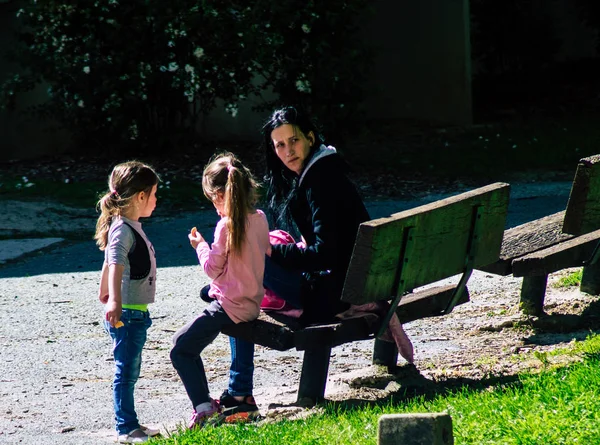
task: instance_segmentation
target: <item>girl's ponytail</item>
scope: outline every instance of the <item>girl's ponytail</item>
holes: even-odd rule
[[[229,237],[227,241],[227,250],[234,255],[240,254],[246,235],[246,223],[248,215],[253,209],[257,199],[256,189],[258,185],[249,169],[244,166],[232,153],[226,152],[215,157],[204,169],[203,182],[203,189],[206,196],[213,202],[220,193],[224,198],[224,212],[228,217],[227,226],[229,233]]]
[[[225,211],[229,218],[227,225],[229,230],[230,236],[227,243],[228,250],[234,254],[241,252],[241,248],[246,235],[246,222],[247,216],[251,208],[251,201],[247,195],[250,191],[246,185],[243,172],[231,164],[228,168],[228,174],[224,197]]]

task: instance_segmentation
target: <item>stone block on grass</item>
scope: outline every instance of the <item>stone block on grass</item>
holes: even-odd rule
[[[380,417],[378,427],[378,445],[454,445],[452,429],[452,418],[446,413],[412,413],[410,414],[398,414],[384,415]]]

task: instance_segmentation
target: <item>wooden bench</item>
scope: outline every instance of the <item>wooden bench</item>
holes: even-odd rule
[[[373,339],[383,332],[395,310],[402,324],[422,318],[447,314],[457,305],[468,301],[467,281],[474,267],[480,267],[498,259],[505,225],[509,195],[509,184],[497,183],[383,218],[366,222],[360,225],[341,300],[357,305],[384,300],[392,300],[388,314],[381,318],[374,314],[363,317],[341,320],[332,324],[302,327],[294,320],[273,313],[261,315],[257,320],[224,328],[222,333],[277,350],[284,351],[293,348],[304,352],[303,363],[298,392],[298,400],[308,398],[314,402],[323,400],[332,348],[348,342]],[[394,343],[375,340],[373,363],[395,367],[398,352]],[[458,284],[425,289],[419,292],[409,293],[415,289],[459,274],[463,274]]]
[[[523,277],[520,301],[522,312],[531,315],[542,315],[547,282],[549,274],[566,268],[584,266],[581,290],[595,295],[600,293],[600,269],[597,262],[598,252],[595,248],[600,240],[600,173],[600,154],[579,160],[566,210],[517,226],[506,231],[498,261],[484,267],[480,270],[502,275],[512,274],[516,277]]]

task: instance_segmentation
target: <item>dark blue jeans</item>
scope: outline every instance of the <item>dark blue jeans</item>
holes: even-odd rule
[[[180,377],[190,400],[194,408],[199,404],[210,401],[210,392],[202,360],[200,354],[206,347],[213,342],[220,332],[222,327],[234,323],[225,312],[218,301],[213,300],[198,317],[177,331],[173,338],[173,347],[170,353],[170,357],[173,365]]]
[[[229,337],[230,341],[231,359],[230,373],[228,389],[229,394],[236,396],[240,396],[251,395],[253,390],[254,354],[254,344],[233,337]],[[209,296],[210,285],[206,285],[200,292],[200,296],[202,300],[208,303],[216,301]]]
[[[246,341],[230,337],[230,343],[232,359],[230,371],[229,385],[228,392],[232,395],[237,396],[252,395],[252,388],[254,365],[254,344]],[[300,297],[300,292],[302,280],[302,273],[299,271],[286,269],[270,260],[270,257],[266,256],[265,271],[263,282],[264,287],[273,291],[281,298],[285,300],[296,308],[301,308]]]
[[[121,319],[124,324],[121,328],[115,328],[105,321],[105,328],[113,340],[113,352],[115,363],[115,373],[113,383],[113,398],[117,434],[126,434],[135,429],[140,427],[134,405],[134,387],[140,375],[142,352],[147,336],[147,331],[152,323],[149,312],[129,309],[123,309]]]

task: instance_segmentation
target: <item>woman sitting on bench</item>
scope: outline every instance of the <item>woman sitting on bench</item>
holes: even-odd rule
[[[346,175],[346,166],[333,147],[324,145],[324,139],[316,126],[307,115],[293,107],[286,107],[274,111],[264,126],[262,132],[266,160],[269,209],[278,222],[288,228],[295,224],[304,240],[304,248],[294,244],[273,244],[271,256],[266,258],[264,286],[295,308],[304,310],[300,319],[303,324],[331,322],[337,314],[349,308],[348,304],[340,301],[343,285],[360,223],[370,219],[364,204],[355,187]],[[254,344],[232,337],[231,341],[232,353],[235,357],[230,368],[230,386],[236,387],[236,381],[253,382],[253,372]]]
[[[265,287],[273,292],[292,306],[304,310],[300,319],[303,324],[331,322],[336,314],[348,309],[349,305],[340,301],[343,285],[360,223],[371,219],[354,185],[346,175],[346,166],[333,146],[325,146],[323,137],[309,117],[294,107],[285,107],[274,112],[263,128],[263,146],[266,159],[269,208],[276,224],[289,228],[295,224],[304,242],[302,246],[295,244],[278,244],[273,246],[271,256],[267,258],[264,282]]]

